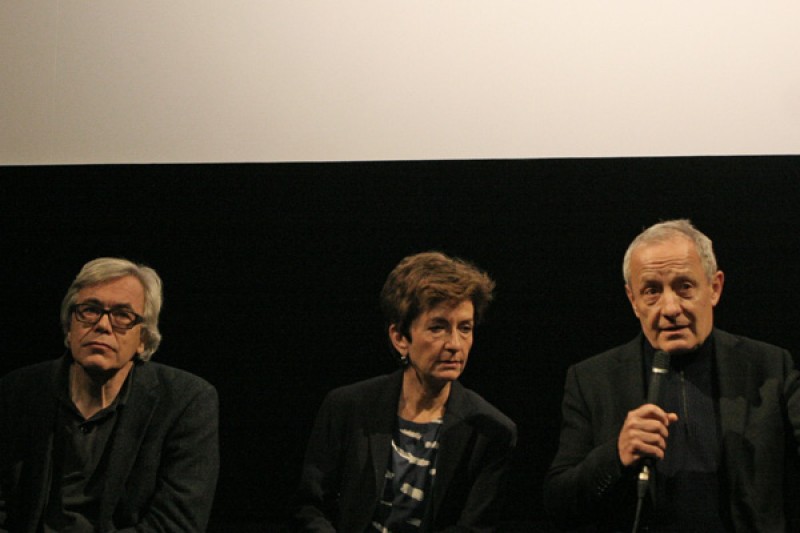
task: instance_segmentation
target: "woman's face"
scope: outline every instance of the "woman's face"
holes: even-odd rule
[[[424,381],[434,383],[451,382],[456,380],[464,370],[473,341],[474,319],[474,306],[470,300],[455,302],[444,302],[420,314],[412,323],[410,329],[411,340],[407,338],[396,329],[393,324],[390,328],[390,336],[395,347],[400,354],[409,357],[409,368],[413,368]]]

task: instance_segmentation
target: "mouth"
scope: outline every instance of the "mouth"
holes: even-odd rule
[[[82,346],[90,348],[97,348],[114,351],[115,349],[111,346],[105,343],[97,341],[90,341],[92,342],[87,342],[82,345]]]
[[[675,326],[666,327],[662,328],[659,328],[662,333],[669,334],[685,332],[689,329],[689,325],[677,325]]]

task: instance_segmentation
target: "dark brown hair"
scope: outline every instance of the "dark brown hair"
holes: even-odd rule
[[[452,258],[440,252],[426,252],[405,257],[390,273],[381,291],[381,306],[388,325],[393,325],[410,341],[410,324],[422,313],[444,302],[458,302],[469,300],[473,303],[476,323],[479,323],[490,301],[495,284],[487,274],[468,262],[458,258]]]

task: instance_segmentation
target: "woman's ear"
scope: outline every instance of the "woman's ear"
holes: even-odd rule
[[[408,355],[409,347],[409,343],[404,334],[401,333],[395,324],[391,324],[388,329],[389,337],[392,344],[395,350],[403,357]]]

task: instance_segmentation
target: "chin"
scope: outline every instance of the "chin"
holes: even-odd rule
[[[672,342],[662,343],[660,350],[666,351],[671,354],[678,354],[688,352],[697,349],[700,344],[696,342],[684,341],[679,342]]]

